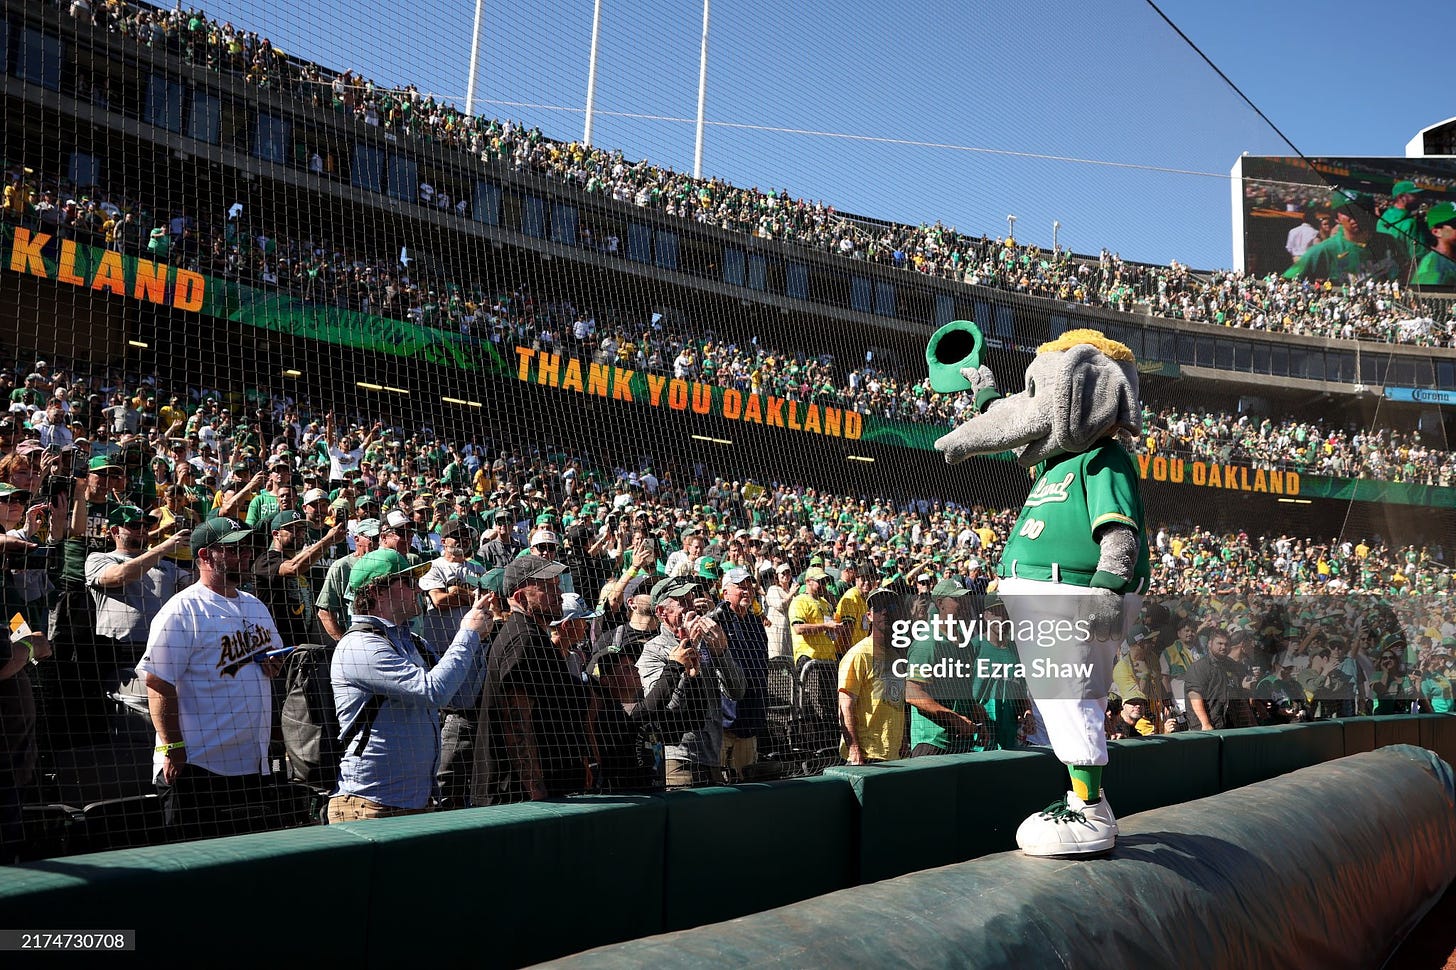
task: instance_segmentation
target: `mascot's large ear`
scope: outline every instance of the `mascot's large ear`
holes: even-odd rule
[[[1122,427],[1136,434],[1140,428],[1141,415],[1138,403],[1138,379],[1135,364],[1130,361],[1114,361],[1091,345],[1079,344],[1064,351],[1062,379],[1054,390],[1053,437],[1064,451],[1076,453],[1084,451],[1115,427]]]

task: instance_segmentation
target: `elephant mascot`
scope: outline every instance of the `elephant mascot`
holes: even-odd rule
[[[1028,691],[1057,757],[1068,766],[1071,791],[1018,826],[1017,845],[1032,856],[1079,856],[1110,851],[1117,840],[1117,821],[1101,790],[1101,772],[1107,761],[1105,722],[1107,699],[1118,648],[1140,607],[1149,578],[1149,557],[1136,464],[1118,438],[1121,432],[1137,435],[1141,421],[1138,374],[1131,349],[1093,330],[1078,329],[1041,346],[1025,373],[1025,390],[1003,397],[989,368],[978,362],[957,372],[973,395],[973,415],[935,443],[949,463],[1009,450],[1032,475],[1033,484],[1002,554],[997,588],[1012,623]]]

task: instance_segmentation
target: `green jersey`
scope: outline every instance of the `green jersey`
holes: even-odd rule
[[[1418,285],[1443,285],[1456,286],[1456,261],[1437,251],[1429,251],[1420,261],[1412,282]]]
[[[1372,277],[1378,279],[1393,279],[1397,277],[1400,264],[1400,255],[1405,252],[1391,236],[1376,232],[1366,244],[1355,243],[1341,233],[1313,246],[1292,266],[1282,274],[1287,279],[1309,278],[1318,279],[1343,280],[1351,276]]]
[[[1053,564],[1061,583],[1090,586],[1102,553],[1094,533],[1105,524],[1121,524],[1133,528],[1139,548],[1133,576],[1118,592],[1145,589],[1151,570],[1137,470],[1129,454],[1112,438],[1104,438],[1086,452],[1057,456],[1037,466],[1034,484],[1003,551],[1000,576],[1045,581],[1053,579]]]
[[[976,706],[975,652],[962,642],[933,635],[929,638],[915,640],[907,652],[907,680],[919,684],[929,696],[943,706],[961,715],[971,716]],[[972,738],[953,735],[912,706],[910,748],[929,743],[947,753],[963,753],[975,750]],[[938,616],[933,610],[929,618],[934,621]]]

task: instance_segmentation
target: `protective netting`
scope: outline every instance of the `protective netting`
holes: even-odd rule
[[[1260,276],[1127,261],[1078,226],[1071,246],[1022,239],[1056,209],[982,187],[1065,178],[1069,157],[1105,158],[1107,132],[1075,111],[1045,129],[1006,123],[986,136],[1022,151],[944,157],[932,127],[895,140],[815,142],[809,132],[858,130],[832,91],[761,107],[723,95],[717,116],[754,118],[754,130],[718,127],[698,179],[677,117],[692,114],[697,50],[633,61],[640,36],[607,31],[593,144],[577,139],[585,57],[556,70],[559,48],[590,34],[590,11],[544,27],[534,13],[486,24],[486,66],[473,117],[433,56],[437,41],[467,47],[469,10],[431,8],[386,38],[342,4],[209,11],[78,0],[65,4],[5,3],[0,40],[6,107],[0,388],[11,402],[0,436],[9,656],[1,670],[3,860],[241,831],[534,798],[806,775],[833,763],[1022,745],[1044,739],[1027,703],[1014,636],[941,627],[902,645],[916,663],[975,656],[995,666],[904,679],[866,621],[869,593],[891,590],[886,616],[911,622],[1000,616],[987,594],[1028,487],[1025,471],[999,455],[948,469],[932,443],[975,408],[970,393],[935,394],[926,381],[926,341],[941,323],[976,320],[1001,389],[1017,392],[1036,347],[1072,328],[1095,327],[1132,350],[1141,373],[1142,433],[1125,437],[1142,483],[1151,580],[1114,674],[1121,734],[1451,707],[1448,550],[1453,466],[1439,392],[1456,390],[1449,298],[1410,286],[1415,270],[1456,233],[1437,220],[1403,256],[1354,278]],[[1207,177],[1243,149],[1282,146],[1250,115],[1237,145],[1184,144],[1125,169],[1097,169],[1098,192],[1227,204],[1228,180]],[[925,213],[849,215],[873,198],[858,181],[814,184],[803,146],[849,153],[872,180],[923,179]],[[1222,116],[1244,110],[1155,21],[1130,13],[1104,30],[1156,41],[1145,71],[1179,73]],[[1310,169],[1262,178],[1268,204],[1329,202],[1331,179]],[[791,36],[765,65],[796,90]],[[991,89],[1002,65],[988,57],[958,83]],[[751,34],[741,10],[721,14],[728,38]],[[874,63],[867,82],[901,76],[894,62]],[[1186,674],[1196,666],[1204,694],[1190,707]],[[1098,42],[1063,25],[1062,49]],[[1372,219],[1396,200],[1360,197]]]

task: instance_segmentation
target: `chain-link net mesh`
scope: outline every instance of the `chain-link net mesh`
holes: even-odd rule
[[[585,57],[558,71],[560,46],[586,42],[590,16],[543,24],[533,13],[487,23],[483,93],[466,115],[461,92],[428,94],[436,41],[463,47],[468,10],[390,11],[391,28],[340,4],[199,10],[80,0],[3,5],[6,178],[0,231],[4,420],[0,426],[5,612],[13,630],[0,681],[4,860],[469,805],[801,776],[832,764],[1045,743],[1021,669],[1041,655],[1037,629],[958,623],[1030,617],[1012,596],[987,600],[1011,539],[1037,540],[1046,522],[1017,516],[1031,484],[1004,453],[947,467],[934,441],[977,411],[973,393],[936,394],[925,379],[929,335],[951,320],[976,320],[1002,393],[1019,392],[1036,348],[1070,330],[1093,327],[1132,350],[1141,380],[1141,430],[1120,439],[1143,490],[1139,530],[1151,552],[1114,643],[1109,732],[1123,734],[1451,706],[1448,603],[1452,460],[1438,397],[1376,398],[1371,388],[1454,389],[1447,300],[1408,289],[1411,252],[1385,277],[1290,280],[1131,262],[1098,246],[1033,245],[1001,231],[1002,180],[1055,182],[1101,133],[1079,113],[1062,120],[1048,152],[1010,123],[988,133],[1029,149],[947,163],[931,130],[899,140],[810,141],[813,129],[851,126],[828,91],[766,109],[724,96],[722,112],[762,120],[753,131],[719,126],[704,174],[693,178],[682,133],[698,52],[643,58],[636,28],[608,28],[596,136],[576,138]],[[865,196],[858,182],[760,190],[799,181],[805,148],[850,152],[865,174],[884,181],[922,172],[967,218],[848,215]],[[1244,144],[1106,174],[1110,195],[1145,193],[1165,213],[1180,192],[1226,198],[1227,181],[1174,169],[1220,167]],[[1167,36],[1150,74],[1186,60]],[[1247,143],[1278,151],[1267,129],[1248,121]],[[1201,91],[1232,115],[1235,102],[1207,77]],[[787,53],[770,68],[801,87]]]

